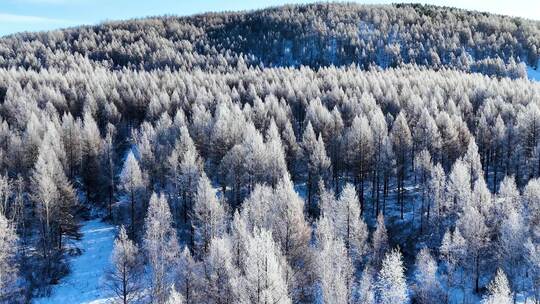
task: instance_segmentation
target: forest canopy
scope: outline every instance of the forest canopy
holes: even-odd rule
[[[540,300],[540,83],[526,79],[526,67],[537,68],[540,50],[540,22],[442,7],[418,5],[366,6],[354,4],[315,4],[271,8],[257,11],[198,15],[190,17],[168,16],[113,22],[41,33],[22,33],[0,38],[0,302],[21,303],[50,294],[51,288],[70,272],[69,260],[81,252],[72,245],[83,236],[80,228],[88,219],[97,217],[119,228],[104,281],[112,299],[124,303],[417,303],[464,302],[511,303],[518,297]]]

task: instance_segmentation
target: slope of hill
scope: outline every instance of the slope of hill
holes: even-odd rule
[[[531,66],[538,61],[540,49],[540,22],[449,8],[419,5],[368,6],[355,4],[312,4],[308,5],[288,6],[249,12],[206,14],[189,17],[175,17],[171,16],[122,21],[50,32],[16,34],[0,39],[0,67],[63,68],[77,65],[76,53],[87,57],[98,64],[113,68],[129,67],[148,70],[167,67],[175,69],[212,68],[222,69],[237,65],[239,58],[252,65],[277,66],[295,66],[306,65],[312,67],[356,64],[365,68],[372,64],[388,67],[408,62],[438,68],[445,66],[497,75],[524,76],[523,69],[515,65],[521,61]]]
[[[457,303],[485,301],[496,304],[540,300],[540,83],[525,78],[535,78],[540,48],[539,22],[454,9],[419,5],[365,6],[354,4],[314,4],[271,8],[265,10],[178,17],[169,16],[115,22],[42,33],[23,33],[0,38],[0,302],[26,303],[32,300],[47,303],[117,300],[156,303],[369,303]],[[83,248],[82,256],[69,256],[72,243]],[[89,213],[102,215],[103,220],[85,221]],[[113,244],[112,238],[117,226],[119,232]]]

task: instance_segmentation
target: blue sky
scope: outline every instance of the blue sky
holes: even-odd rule
[[[317,1],[301,0],[198,0],[193,1],[179,0],[0,0],[0,36],[21,31],[40,31],[86,24],[94,24],[108,20],[115,20],[164,14],[187,15],[211,11],[244,10],[261,8],[289,3],[305,3]],[[534,0],[431,0],[425,1],[413,1],[485,11],[540,20],[540,0]],[[377,3],[410,2],[401,0],[362,0],[357,2],[370,4]]]

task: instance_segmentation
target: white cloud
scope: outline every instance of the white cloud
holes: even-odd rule
[[[20,23],[29,24],[72,24],[73,22],[69,20],[60,19],[43,17],[37,16],[23,15],[3,13],[0,13],[0,24],[22,24]]]

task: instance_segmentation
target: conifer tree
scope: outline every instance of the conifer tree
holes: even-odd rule
[[[174,269],[178,262],[179,253],[179,247],[175,229],[172,226],[172,217],[167,200],[163,194],[159,195],[153,193],[150,200],[148,211],[145,221],[145,234],[143,240],[143,246],[151,271],[152,284],[151,285],[151,292],[152,300],[156,303],[165,303],[168,296],[168,286],[172,283],[173,275],[170,269]]]
[[[120,185],[128,199],[130,207],[130,236],[133,240],[137,234],[137,210],[142,204],[142,195],[144,183],[140,167],[132,151],[130,151],[124,163],[120,176]]]
[[[142,296],[143,286],[143,262],[137,246],[128,237],[125,229],[122,225],[117,237],[114,242],[114,246],[111,256],[111,261],[112,267],[107,273],[108,286],[116,296],[119,303],[127,304],[136,302]]]
[[[377,303],[386,304],[404,304],[408,302],[407,286],[404,272],[405,270],[403,264],[401,253],[396,248],[386,254],[382,262],[381,269],[379,272],[377,282]]]

